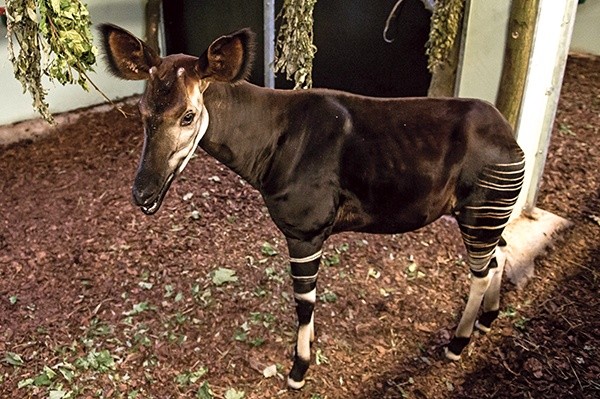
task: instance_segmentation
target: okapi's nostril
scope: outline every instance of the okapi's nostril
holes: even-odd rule
[[[134,205],[139,206],[143,205],[143,193],[138,189],[134,186],[132,188],[132,195],[131,199]]]
[[[135,205],[139,206],[143,206],[147,205],[153,201],[156,196],[156,194],[159,190],[159,184],[153,184],[150,179],[143,175],[137,175],[134,181],[132,188],[132,200]]]
[[[144,206],[148,205],[154,201],[160,191],[160,185],[144,184],[142,185],[138,184],[134,184],[132,188],[132,199],[134,204],[138,206]]]

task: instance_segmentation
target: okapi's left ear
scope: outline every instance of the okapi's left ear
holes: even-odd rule
[[[112,73],[120,78],[130,80],[141,80],[150,78],[150,69],[160,64],[161,60],[160,56],[149,46],[132,34],[124,29],[112,24],[102,24],[98,28],[103,37],[102,43],[107,62]]]
[[[250,71],[254,55],[254,40],[255,34],[249,29],[243,29],[229,35],[220,37],[213,42],[199,59],[197,66],[198,73],[202,79],[226,82],[235,83],[246,78]]]

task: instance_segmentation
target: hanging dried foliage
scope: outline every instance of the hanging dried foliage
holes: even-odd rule
[[[287,79],[295,82],[295,89],[312,87],[312,63],[317,49],[313,42],[313,11],[317,0],[285,0],[281,11],[277,18],[282,18],[277,38],[275,64],[274,62],[275,72],[285,72]]]
[[[429,38],[426,44],[426,53],[428,56],[428,70],[433,73],[434,68],[446,61],[455,41],[458,37],[464,8],[465,0],[437,0],[432,14]]]
[[[41,82],[43,75],[64,85],[77,83],[87,91],[90,80],[86,73],[91,70],[96,61],[97,49],[93,46],[92,35],[90,30],[91,20],[86,6],[80,0],[6,0],[8,49],[9,57],[14,67],[14,75],[22,84],[24,91],[29,91],[33,99],[33,107],[49,122],[54,121],[45,98],[47,93]],[[18,54],[15,48],[14,38],[18,44]]]

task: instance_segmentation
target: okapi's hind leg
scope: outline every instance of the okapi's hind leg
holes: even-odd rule
[[[311,355],[311,345],[314,340],[314,311],[316,299],[316,286],[322,251],[322,240],[317,244],[288,239],[288,247],[290,255],[291,276],[293,281],[293,288],[298,322],[297,339],[295,349],[293,365],[287,380],[288,386],[293,389],[301,389],[305,383],[305,375],[309,367]]]
[[[475,189],[471,196],[473,200],[455,212],[467,252],[467,259],[472,275],[471,286],[466,306],[454,336],[446,349],[446,356],[452,360],[458,360],[463,349],[469,343],[480,306],[483,302],[483,313],[477,324],[478,328],[485,332],[489,331],[492,323],[497,318],[499,311],[499,297],[504,261],[503,256],[496,258],[495,253],[503,231],[508,221],[522,186],[524,170],[524,159],[517,162],[489,165],[481,172]]]
[[[500,293],[502,277],[506,260],[506,258],[501,248],[497,247],[494,258],[492,258],[488,267],[489,273],[492,275],[490,284],[484,296],[482,313],[479,318],[475,323],[475,327],[482,332],[486,333],[490,331],[492,322],[498,317],[500,305]]]

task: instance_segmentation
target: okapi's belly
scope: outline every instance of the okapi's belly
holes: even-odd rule
[[[341,199],[332,231],[336,233],[346,231],[364,232],[378,234],[397,234],[416,230],[429,224],[446,214],[450,214],[453,198],[434,204],[425,200],[407,203],[400,198],[390,197],[370,202],[362,202],[354,195],[346,196]]]

